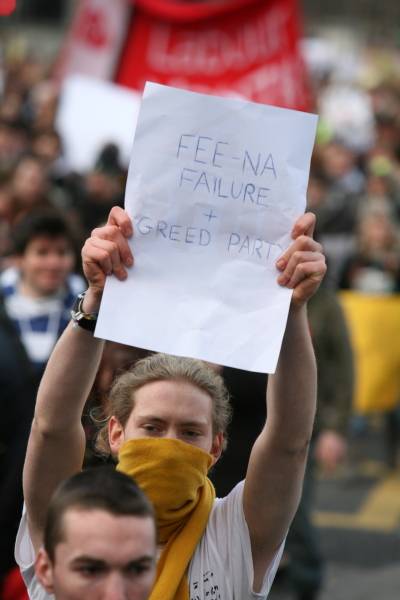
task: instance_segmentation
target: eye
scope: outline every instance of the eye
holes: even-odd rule
[[[93,564],[89,564],[87,565],[82,565],[78,567],[77,566],[77,571],[81,574],[86,577],[94,577],[101,574],[105,571],[105,567],[101,565]]]
[[[191,438],[195,438],[200,436],[202,434],[198,431],[194,430],[185,430],[183,433],[185,437]]]
[[[49,253],[48,249],[44,248],[39,248],[36,253],[37,253],[38,256],[43,257],[47,256]]]
[[[125,570],[128,575],[133,576],[140,576],[140,575],[148,572],[152,567],[152,563],[151,563],[145,562],[147,563],[133,563],[127,566]]]
[[[160,433],[161,431],[161,427],[156,425],[149,423],[147,424],[142,425],[142,428],[147,434],[152,435],[156,435]]]

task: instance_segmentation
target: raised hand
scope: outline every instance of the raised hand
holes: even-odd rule
[[[292,306],[299,307],[303,305],[312,297],[319,287],[326,272],[326,264],[321,245],[312,238],[316,221],[314,213],[306,213],[297,220],[292,230],[292,237],[294,241],[282,256],[277,261],[276,266],[281,272],[278,278],[278,283],[283,286],[293,289]]]
[[[106,225],[93,230],[90,237],[86,241],[82,250],[82,261],[84,274],[88,282],[89,287],[85,301],[84,307],[87,312],[96,311],[101,298],[107,276],[113,274],[121,281],[127,278],[127,269],[133,265],[133,257],[127,240],[133,235],[133,229],[131,221],[127,213],[121,207],[112,207]]]

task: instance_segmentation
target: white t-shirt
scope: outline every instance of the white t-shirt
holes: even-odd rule
[[[253,568],[249,533],[243,511],[243,490],[244,482],[240,482],[225,498],[215,500],[206,529],[196,549],[189,568],[190,600],[263,600],[267,598],[283,551],[283,542],[266,571],[261,591],[257,593],[252,592]],[[27,588],[31,600],[53,600],[54,597],[46,592],[35,577],[33,564],[35,556],[27,525],[26,513],[23,513],[16,541],[15,556]]]

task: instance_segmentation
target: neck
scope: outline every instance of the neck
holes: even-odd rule
[[[37,289],[36,287],[31,285],[25,280],[21,279],[19,286],[20,291],[23,296],[35,299],[36,298],[48,298],[53,296],[57,293],[55,292],[44,293],[42,290]]]

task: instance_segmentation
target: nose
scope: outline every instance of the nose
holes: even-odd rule
[[[128,600],[127,586],[123,576],[121,573],[111,573],[108,577],[104,584],[103,592],[104,592],[101,596],[101,600]]]
[[[168,439],[173,439],[177,440],[181,438],[179,438],[179,433],[174,427],[170,427],[166,432],[164,437]]]
[[[63,257],[62,257],[57,253],[49,253],[47,257],[46,265],[48,268],[55,269],[60,269],[61,266],[62,268],[63,262]]]

